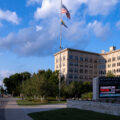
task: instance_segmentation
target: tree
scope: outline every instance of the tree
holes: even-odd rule
[[[109,71],[106,76],[109,77],[115,77],[115,75],[110,71]]]
[[[83,93],[92,92],[92,83],[88,81],[84,81],[86,82],[83,82],[82,91]]]
[[[5,78],[3,81],[7,89],[7,91],[8,93],[16,96],[20,95],[21,90],[21,86],[22,82],[29,78],[30,78],[31,74],[27,72],[22,72],[24,73],[17,73],[13,75],[12,74],[9,78]]]
[[[24,82],[23,82],[22,86],[22,90],[23,94],[27,97],[39,97],[44,98],[48,96],[56,96],[58,93],[58,74],[60,74],[56,71],[57,72],[52,72],[49,68],[47,71],[41,70],[39,70],[37,74],[34,73],[32,77],[28,80]]]

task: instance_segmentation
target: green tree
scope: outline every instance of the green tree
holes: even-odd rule
[[[3,81],[7,89],[7,91],[8,93],[16,96],[20,95],[21,90],[21,86],[22,82],[29,78],[30,78],[31,74],[27,72],[22,72],[24,73],[17,73],[13,75],[12,74],[9,78],[5,78]]]
[[[109,77],[115,77],[115,75],[110,71],[109,71],[106,76]]]
[[[50,69],[46,71],[42,70],[39,70],[37,74],[34,73],[32,77],[28,80],[24,82],[23,82],[22,86],[22,90],[23,94],[27,97],[39,97],[44,98],[48,96],[56,96],[58,93],[57,94],[58,90],[58,72],[52,72]]]

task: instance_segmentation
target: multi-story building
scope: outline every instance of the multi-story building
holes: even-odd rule
[[[116,49],[113,45],[111,48],[110,46],[110,51],[105,53],[105,52],[103,49],[101,54],[97,53],[90,52],[78,50],[67,48],[55,54],[54,53],[55,59],[55,70],[60,70],[60,67],[61,69],[61,73],[64,77],[67,83],[69,83],[73,81],[93,81],[91,80],[95,77],[104,76],[106,76],[106,73],[109,71],[113,72],[114,75],[119,76],[120,76],[120,50],[116,50]],[[61,57],[61,61],[60,63],[60,59]],[[60,66],[61,64],[61,67]]]

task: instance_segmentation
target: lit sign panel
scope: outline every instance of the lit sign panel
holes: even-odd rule
[[[99,97],[102,98],[107,98],[111,97],[112,98],[116,97],[120,97],[120,78],[117,77],[113,78],[104,77],[100,77],[99,80]]]

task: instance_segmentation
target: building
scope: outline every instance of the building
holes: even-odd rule
[[[117,76],[120,76],[120,50],[115,50],[117,49],[113,46],[111,46],[109,52],[105,52],[103,49],[101,54],[97,53],[96,53],[85,51],[78,50],[67,48],[55,54],[54,53],[55,61],[55,70],[60,70],[60,65],[61,63],[61,73],[65,78],[66,82],[69,83],[73,81],[92,81],[93,78],[96,77],[106,76],[106,73],[110,71]],[[60,58],[61,58],[61,62],[60,63]]]

